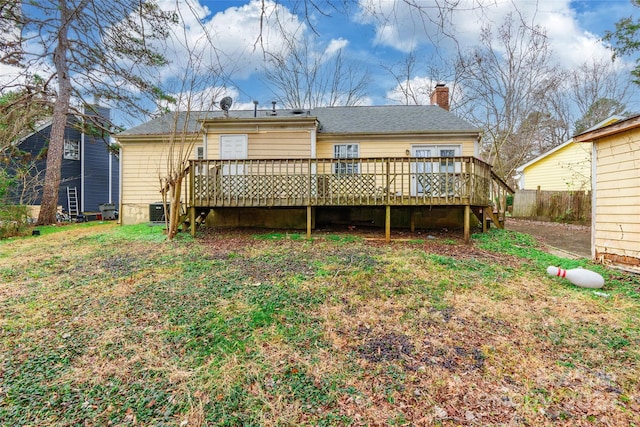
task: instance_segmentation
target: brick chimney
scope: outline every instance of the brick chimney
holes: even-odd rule
[[[444,85],[446,84],[439,83],[435,85],[435,90],[431,94],[430,100],[432,105],[434,104],[448,111],[449,111],[449,88]]]

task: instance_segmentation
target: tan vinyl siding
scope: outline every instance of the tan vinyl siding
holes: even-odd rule
[[[121,152],[122,160],[121,169],[122,181],[121,204],[120,214],[123,224],[132,224],[144,222],[149,220],[149,204],[161,201],[160,184],[160,176],[166,176],[167,170],[168,147],[166,143],[158,142],[137,142],[135,143],[123,143]]]
[[[247,135],[248,139],[248,159],[280,158],[284,159],[289,158],[309,158],[311,155],[311,135],[309,131],[300,131],[296,132],[245,133],[239,132],[233,134],[243,135]],[[220,151],[220,135],[229,135],[232,133],[212,134],[207,134],[208,155],[207,159],[219,159]]]
[[[411,153],[412,147],[418,145],[422,146],[427,145],[444,145],[449,146],[456,145],[461,147],[461,156],[475,156],[475,139],[451,139],[447,138],[437,139],[420,139],[400,140],[396,138],[387,140],[378,139],[374,140],[364,138],[362,139],[324,139],[318,142],[317,147],[317,158],[333,158],[333,147],[337,144],[357,144],[359,147],[359,157],[367,158],[388,157],[407,157],[407,149]]]
[[[460,156],[474,156],[476,138],[463,139],[446,137],[423,138],[408,138],[392,137],[388,139],[380,138],[366,138],[359,139],[355,138],[340,138],[332,139],[324,138],[318,142],[317,158],[334,158],[334,146],[344,144],[355,144],[359,147],[358,157],[365,158],[382,158],[387,157],[406,158],[410,157],[414,146],[453,146],[460,147]],[[384,167],[383,163],[373,164],[358,165],[358,174],[377,176],[375,186],[384,192],[384,178],[381,172]],[[416,192],[415,183],[408,174],[396,176],[394,183],[398,195],[408,195]],[[318,167],[318,173],[334,173],[334,163],[326,163]],[[407,170],[412,170],[409,165]]]
[[[604,138],[596,142],[596,153],[597,159],[595,184],[596,188],[595,198],[594,243],[597,255],[613,254],[625,257],[640,258],[640,130],[634,130]]]
[[[523,170],[524,178],[524,189],[534,190],[540,187],[541,190],[550,191],[585,191],[590,190],[591,184],[591,143],[571,143],[561,149],[537,161]]]

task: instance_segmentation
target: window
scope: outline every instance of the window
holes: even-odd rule
[[[460,172],[461,166],[459,159],[456,161],[455,157],[460,155],[461,150],[461,146],[455,145],[421,145],[412,147],[413,156],[419,158],[412,165],[413,176],[412,185],[412,195],[432,193],[436,195],[449,194],[453,191],[456,180],[455,174]],[[440,158],[435,160],[432,158]]]
[[[196,160],[203,160],[204,158],[204,147],[202,146],[196,146],[195,148]],[[196,164],[195,171],[196,175],[200,175],[204,174],[204,171],[205,165],[201,164],[197,165]]]
[[[334,158],[341,159],[353,159],[359,157],[359,148],[357,144],[338,144],[334,146]],[[343,161],[334,164],[334,173],[341,174],[354,174],[359,173],[359,163],[352,161]]]
[[[80,145],[79,141],[69,140],[64,140],[64,149],[63,158],[73,160],[80,160]]]
[[[456,153],[455,149],[439,149],[439,156],[442,158],[440,162],[440,172],[443,173],[448,172],[450,173],[455,171],[454,165],[455,165],[453,161],[448,160],[443,158],[454,158]]]

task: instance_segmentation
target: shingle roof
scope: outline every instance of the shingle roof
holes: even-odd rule
[[[319,124],[319,133],[346,134],[377,134],[410,133],[467,132],[479,132],[477,128],[448,111],[434,105],[427,106],[369,106],[347,107],[322,107],[302,112],[302,117],[317,117]],[[167,114],[120,133],[119,135],[151,135],[167,133],[173,128],[182,129],[185,119],[189,121],[186,128],[188,132],[197,132],[200,128],[199,121],[203,119],[224,118],[223,111],[206,112],[196,111],[189,114],[185,112]],[[252,110],[237,110],[229,112],[229,118],[247,119],[254,118],[254,113],[259,120],[277,120],[285,117],[289,118],[301,115],[299,110],[296,115],[292,110],[279,109],[276,115],[271,115],[269,110],[260,110],[256,113]]]
[[[434,105],[426,106],[376,106],[354,107],[325,107],[312,110],[311,114],[316,116],[321,126],[320,133],[372,133],[377,134],[415,132],[479,131],[478,129],[448,111]]]
[[[198,120],[209,117],[213,113],[209,112],[194,111],[187,114],[188,112],[168,113],[144,123],[119,133],[115,136],[142,135],[157,135],[169,133],[173,129],[183,129],[186,120],[188,120],[186,128],[187,132],[197,132],[200,127]]]

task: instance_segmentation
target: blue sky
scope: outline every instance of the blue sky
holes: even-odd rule
[[[297,38],[302,40],[317,32],[312,48],[322,53],[340,46],[346,56],[371,73],[372,79],[365,103],[375,105],[394,103],[394,87],[396,83],[386,68],[401,63],[408,53],[413,52],[420,60],[415,75],[416,81],[430,85],[433,81],[426,68],[436,64],[432,39],[446,56],[448,46],[453,46],[451,39],[440,35],[436,26],[428,20],[436,16],[433,0],[414,0],[428,12],[422,17],[402,0],[351,0],[347,14],[327,8],[329,16],[324,16],[313,9],[305,19],[300,0],[280,1],[277,5],[266,0],[267,12],[263,17],[263,34],[269,48],[277,49],[281,42],[275,23],[279,21],[288,31],[295,32]],[[634,7],[629,0],[461,0],[459,8],[451,14],[451,25],[447,26],[463,49],[476,44],[480,28],[487,24],[499,25],[508,13],[517,11],[526,23],[543,27],[555,54],[554,59],[559,67],[568,69],[577,66],[587,58],[610,59],[611,53],[599,39],[606,30],[613,30],[615,22],[624,17],[640,14],[640,9]],[[269,108],[273,97],[266,84],[260,78],[260,72],[264,64],[263,50],[254,45],[259,34],[262,0],[243,1],[229,0],[200,0],[199,22],[212,33],[229,78],[216,96],[233,96],[235,108],[253,108],[253,100],[259,101],[261,107]],[[191,30],[195,34],[202,31],[194,21]],[[175,0],[165,0],[167,7],[175,6]],[[326,5],[326,0],[318,0],[317,4]],[[367,12],[373,9],[377,11],[375,16]],[[473,7],[483,3],[483,8]]]
[[[435,22],[438,17],[435,0],[346,0],[349,6],[346,13],[325,7],[326,17],[310,6],[306,17],[302,6],[312,1],[321,6],[327,6],[327,0],[179,0],[157,0],[165,10],[181,10],[187,26],[181,37],[203,55],[205,62],[215,65],[222,63],[222,78],[209,80],[209,90],[202,94],[204,99],[219,99],[230,95],[234,100],[233,109],[253,109],[255,99],[261,108],[270,108],[273,95],[261,76],[265,62],[264,50],[256,44],[262,23],[263,44],[269,51],[283,48],[282,28],[300,42],[306,41],[311,50],[329,57],[339,49],[360,68],[368,70],[372,78],[363,104],[376,105],[399,103],[395,80],[387,69],[400,65],[410,52],[417,58],[412,85],[431,89],[435,81],[446,81],[447,67],[439,58],[450,56],[453,45],[451,37],[443,36]],[[613,29],[615,22],[624,17],[640,15],[640,9],[633,6],[629,0],[458,0],[458,7],[447,15],[449,22],[444,29],[455,38],[460,48],[465,49],[477,44],[480,30],[485,24],[500,25],[507,14],[516,12],[527,25],[539,25],[545,29],[559,69],[569,69],[578,66],[587,59],[610,60],[612,52],[599,40],[605,31]],[[172,64],[150,78],[166,85],[171,92],[171,83],[183,76],[188,53],[177,39],[174,48],[165,51]],[[417,3],[425,13],[421,15],[406,3]],[[622,67],[633,64],[631,58],[627,58],[618,63]],[[438,67],[441,75],[433,76],[428,67]],[[123,119],[124,126],[131,126],[133,121]],[[0,66],[0,77],[8,72]],[[630,106],[635,111],[640,110],[640,105]],[[204,42],[204,34],[208,35],[209,44]],[[441,56],[434,56],[437,47]]]

